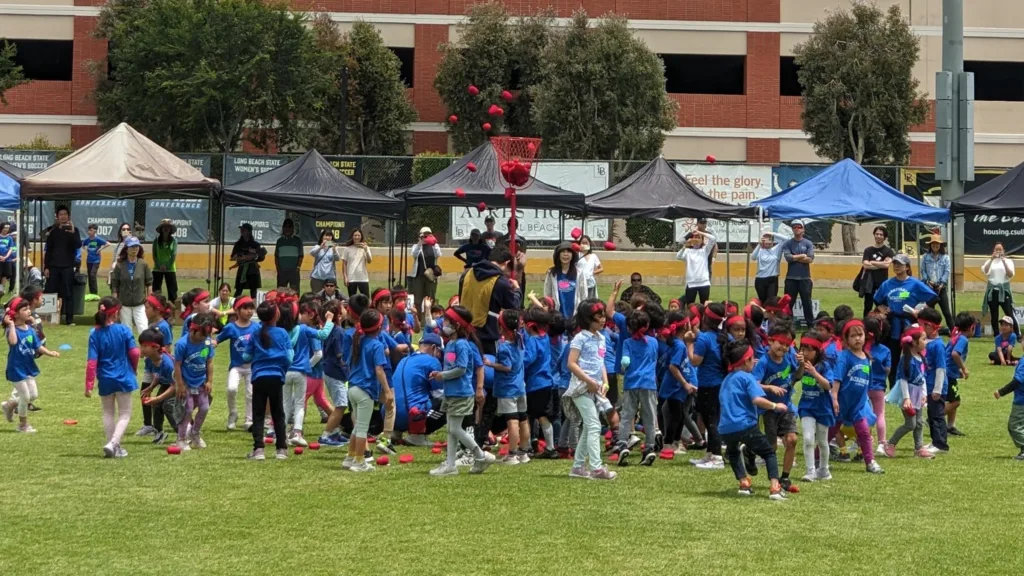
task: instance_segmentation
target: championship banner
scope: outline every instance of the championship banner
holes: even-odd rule
[[[240,237],[239,226],[245,223],[251,224],[253,228],[253,238],[261,244],[274,243],[281,234],[282,223],[285,217],[284,211],[272,209],[254,208],[234,206],[229,206],[225,210],[224,244],[234,244]]]
[[[173,235],[179,244],[203,244],[208,242],[209,211],[208,200],[196,199],[187,199],[183,200],[147,200],[145,230],[146,241],[153,241],[156,236],[156,228],[163,219],[170,219],[176,228]]]
[[[212,156],[208,154],[178,154],[177,156],[188,163],[194,168],[200,171],[204,177],[210,177],[211,173],[212,160]]]
[[[230,186],[264,173],[291,162],[297,156],[289,155],[229,155],[225,157],[223,185]]]
[[[676,164],[676,169],[692,184],[714,199],[736,205],[749,205],[752,201],[769,197],[772,193],[772,168],[767,166],[721,165],[713,164]],[[718,243],[753,243],[759,240],[760,229],[758,223],[747,220],[731,221],[728,226],[729,235],[726,234],[726,222],[709,218],[707,231],[716,236]],[[682,243],[686,234],[695,227],[695,219],[680,219],[675,222],[675,242]]]
[[[9,164],[25,170],[36,171],[40,171],[50,166],[56,162],[56,152],[50,151],[5,150],[0,150],[0,160]]]
[[[964,253],[968,255],[991,255],[995,242],[1001,242],[1009,255],[1024,254],[1024,218],[996,213],[964,215]],[[917,199],[936,206],[941,206],[941,182],[936,179],[933,170],[900,169],[900,188],[902,192]],[[1004,173],[1004,170],[976,170],[974,181],[964,183],[966,193]]]
[[[112,199],[110,200],[76,200],[71,203],[71,221],[84,239],[87,234],[89,224],[97,224],[97,236],[116,243],[121,222],[126,222],[133,225],[135,201],[123,199]]]
[[[779,166],[772,168],[772,194],[778,194],[790,188],[811,178],[826,168],[825,166]],[[828,245],[830,241],[833,222],[805,219],[805,235],[814,245]],[[773,231],[791,235],[791,231],[786,224],[776,221],[773,225]]]
[[[534,177],[545,183],[588,196],[607,189],[609,185],[609,167],[607,162],[540,162],[534,164]],[[495,230],[503,234],[507,234],[507,224],[512,212],[509,207],[495,207],[481,213],[473,206],[456,206],[451,209],[452,239],[467,240],[473,228],[485,231],[484,220],[488,215],[495,217]],[[519,225],[517,232],[529,241],[559,241],[560,210],[517,208],[517,218]],[[607,219],[588,220],[585,224],[579,219],[565,218],[563,240],[571,240],[571,231],[575,228],[580,228],[597,243],[610,239],[611,221]]]
[[[305,215],[300,215],[299,223],[299,237],[306,244],[316,244],[321,230],[331,230],[335,243],[341,245],[348,241],[352,230],[361,226],[362,217],[353,215],[333,214],[325,214],[315,218]],[[273,239],[276,243],[276,235]]]
[[[24,215],[28,237],[33,241],[39,241],[39,232],[53,225],[55,218],[53,201],[33,201],[28,203]],[[6,221],[12,223],[12,228],[16,229],[17,225],[14,211],[10,211],[0,210],[0,221]],[[37,214],[41,222],[36,222]]]

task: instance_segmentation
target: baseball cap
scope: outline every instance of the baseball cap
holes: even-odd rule
[[[1002,317],[999,322],[1001,324],[1006,324],[1013,325],[1013,318],[1007,315]]]
[[[893,263],[899,263],[905,266],[911,266],[911,261],[908,255],[900,253],[893,257]]]
[[[433,333],[429,333],[422,336],[420,340],[420,344],[427,344],[434,345],[439,347],[442,346],[442,342],[440,338],[437,334]]]
[[[790,225],[791,228],[798,227],[798,226],[802,228],[805,227],[804,221],[801,219],[796,219],[791,222]]]
[[[421,235],[428,234],[432,234],[432,231],[430,227],[426,226],[424,226],[419,230],[419,234]]]
[[[239,227],[240,229],[244,229],[250,231],[250,233],[253,229],[252,225],[250,223],[246,222],[247,223],[242,223]]]
[[[700,217],[696,219],[696,222],[699,224],[703,224],[707,223],[707,218],[703,217]]]
[[[124,243],[125,247],[131,247],[140,246],[141,244],[140,240],[135,236],[129,236]]]

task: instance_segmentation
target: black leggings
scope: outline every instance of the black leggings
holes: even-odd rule
[[[1012,294],[1006,293],[1003,298],[1003,302],[999,302],[998,292],[994,289],[989,297],[988,306],[991,319],[991,325],[993,332],[993,336],[999,334],[999,321],[1001,317],[998,312],[1001,306],[1003,314],[1008,316],[1013,319],[1013,328],[1015,334],[1020,335],[1020,329],[1018,324],[1014,315]]]
[[[684,308],[690,304],[699,301],[702,305],[709,300],[710,294],[710,286],[705,286],[703,287],[694,287],[696,288],[687,287],[682,298],[682,305]]]
[[[153,271],[153,284],[152,288],[154,292],[160,292],[163,283],[166,282],[166,288],[168,290],[164,294],[168,300],[172,302],[177,299],[178,291],[176,276],[176,272],[171,272]]]
[[[705,427],[706,433],[707,452],[713,455],[721,455],[721,439],[719,435],[718,428],[721,407],[719,398],[720,386],[698,388],[696,402],[698,412],[702,419]]]
[[[619,397],[620,395],[618,378],[618,374],[614,373],[608,373],[608,379],[609,389],[607,393],[607,398],[614,408],[618,409]]]
[[[358,293],[361,293],[369,297],[369,282],[350,282],[346,285],[349,297],[351,297]]]
[[[144,415],[148,416],[151,407],[152,421],[152,425],[158,432],[162,432],[165,418],[163,406],[165,403],[161,402],[151,406],[143,404]],[[170,384],[160,384],[157,389],[156,393],[154,397],[161,395],[170,388]],[[171,422],[172,428],[177,429],[176,423],[168,414],[167,419]]]
[[[687,429],[694,441],[699,442],[701,438],[700,431],[693,419],[691,413],[695,399],[695,395],[689,394],[685,401],[669,398],[664,401],[661,410],[664,421],[665,437],[665,442],[672,443],[681,441],[683,428]]]
[[[756,278],[754,285],[757,296],[763,306],[770,298],[778,296],[779,282],[778,276],[772,276],[774,277]]]
[[[266,413],[266,405],[269,400],[272,419],[276,436],[276,448],[280,450],[287,450],[286,421],[283,404],[283,378],[269,377],[261,377],[252,381],[253,393],[252,405],[253,413],[253,421],[251,429],[254,442],[254,449],[261,449],[265,447],[264,436],[264,424]]]

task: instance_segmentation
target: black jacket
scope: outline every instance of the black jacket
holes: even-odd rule
[[[74,266],[77,252],[81,249],[82,241],[78,230],[70,231],[62,229],[56,224],[46,230],[44,269],[57,268],[69,268]]]
[[[460,277],[459,286],[460,300],[463,290],[463,280],[467,274],[473,274],[476,281],[482,281],[497,276],[489,301],[489,314],[485,326],[477,330],[478,338],[482,341],[490,341],[495,342],[501,338],[498,328],[497,315],[504,309],[514,309],[518,310],[521,306],[522,296],[521,291],[513,289],[508,279],[494,262],[482,261],[472,266]]]

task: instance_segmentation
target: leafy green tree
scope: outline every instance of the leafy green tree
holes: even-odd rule
[[[409,144],[408,125],[417,119],[416,110],[408,98],[405,86],[401,79],[401,60],[385,45],[379,30],[371,24],[358,20],[348,34],[342,35],[326,13],[314,17],[313,31],[320,60],[320,79],[326,83],[326,95],[314,121],[303,138],[305,145],[316,148],[324,153],[397,156],[406,154]],[[340,148],[342,118],[346,119],[346,150]],[[347,100],[343,100],[342,87],[343,68],[347,76]]]
[[[544,10],[535,15],[513,18],[503,4],[494,1],[475,5],[470,8],[467,19],[458,25],[459,40],[441,45],[442,59],[438,66],[434,86],[451,115],[457,116],[457,121],[447,123],[456,153],[468,152],[483,142],[491,135],[502,133],[521,136],[536,136],[531,110],[534,99],[534,91],[542,76],[541,56],[552,35],[553,13]],[[490,116],[488,110],[492,104],[499,104],[504,110],[504,116]],[[500,97],[505,90],[515,93],[513,100],[507,103]],[[484,122],[493,125],[490,133],[481,129]],[[471,95],[468,90],[471,85],[477,87],[479,95]]]
[[[313,36],[305,27],[305,16],[291,11],[284,2],[252,0],[110,0],[102,9],[96,35],[109,41],[110,76],[103,70],[97,70],[98,86],[95,94],[100,122],[107,128],[125,120],[164,146],[177,150],[199,150],[234,151],[245,138],[264,150],[274,143],[282,148],[293,144],[300,127],[322,106],[323,90],[316,85],[320,82]]]
[[[534,87],[532,116],[539,135],[544,138],[543,155],[548,158],[597,159],[614,161],[650,160],[660,153],[665,138],[664,131],[675,128],[678,105],[666,94],[663,63],[644,43],[633,35],[624,18],[613,16],[605,17],[592,26],[585,12],[579,11],[573,17],[571,24],[555,32],[543,53],[542,81]]]
[[[5,96],[6,91],[25,82],[21,66],[16,65],[15,58],[17,50],[15,45],[8,42],[0,38],[0,103],[6,106],[8,102]]]
[[[803,100],[803,127],[818,155],[834,161],[849,158],[863,164],[880,165],[902,164],[909,160],[911,148],[909,137],[910,126],[924,122],[928,111],[926,95],[918,91],[919,83],[914,77],[913,68],[918,59],[919,41],[902,15],[899,7],[894,5],[884,12],[876,6],[857,3],[848,11],[836,11],[814,25],[814,33],[794,50]],[[845,253],[856,253],[855,227],[843,225],[843,242]]]

